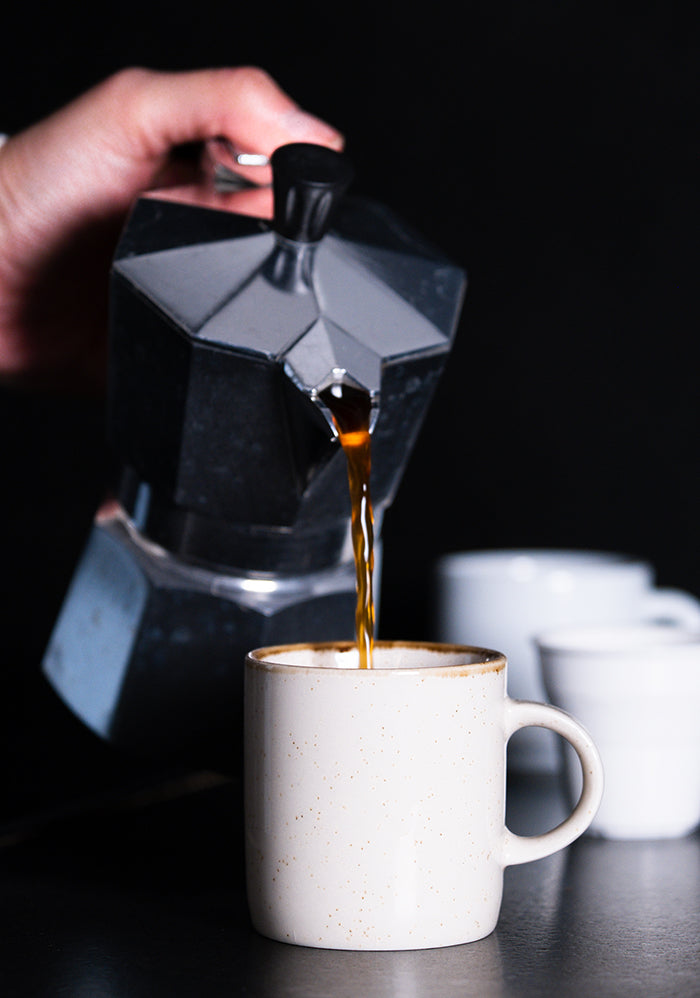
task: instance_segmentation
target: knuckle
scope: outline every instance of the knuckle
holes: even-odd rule
[[[220,70],[224,84],[229,85],[243,95],[262,93],[276,89],[276,85],[267,71],[257,66],[247,65],[228,69]]]
[[[112,93],[115,97],[126,99],[139,93],[154,75],[152,71],[141,67],[131,66],[119,70],[105,80],[103,86],[107,91]]]

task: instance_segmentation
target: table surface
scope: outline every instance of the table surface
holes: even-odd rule
[[[211,773],[180,774],[64,814],[0,830],[0,992],[10,998],[154,998],[258,996],[306,998],[372,998],[378,996],[507,998],[517,996],[668,998],[700,996],[700,835],[656,842],[614,842],[585,837],[553,857],[506,870],[502,912],[494,934],[468,945],[426,951],[362,953],[315,950],[268,941],[252,930],[247,914],[243,873],[240,786]],[[508,821],[514,832],[531,833],[550,827],[564,816],[565,805],[555,776],[511,779],[508,791]]]

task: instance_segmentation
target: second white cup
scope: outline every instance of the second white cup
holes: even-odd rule
[[[586,623],[670,622],[689,627],[700,627],[700,600],[681,590],[655,588],[653,568],[646,562],[619,554],[604,552],[556,550],[500,550],[450,553],[439,560],[435,569],[435,635],[436,640],[500,648],[509,660],[509,694],[516,699],[540,701],[546,699],[534,639],[536,634],[564,625]],[[547,732],[529,730],[521,732],[509,747],[508,765],[513,770],[555,772],[561,767],[555,738]]]
[[[605,787],[602,802],[589,830],[606,838],[641,839],[676,837],[690,833],[700,821],[700,632],[681,628],[627,625],[563,628],[537,637],[545,688],[552,703],[575,713],[590,732],[600,752],[605,772]],[[566,755],[565,775],[571,799],[577,800],[581,784],[574,761]]]

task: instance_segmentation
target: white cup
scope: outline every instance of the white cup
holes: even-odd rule
[[[453,553],[440,558],[435,567],[435,637],[441,641],[500,648],[508,658],[509,694],[517,699],[546,700],[533,638],[536,634],[565,624],[670,621],[686,626],[700,626],[700,600],[680,590],[654,588],[654,572],[648,563],[615,553],[555,550],[505,550]],[[547,733],[530,729],[517,737],[509,748],[508,763],[512,770],[554,772],[560,767],[555,738]]]
[[[497,651],[431,644],[377,642],[372,669],[358,669],[357,648],[350,643],[280,646],[250,652],[245,663],[245,808],[248,903],[255,929],[273,939],[315,947],[357,950],[421,949],[469,942],[490,934],[499,916],[505,866],[538,859],[565,847],[585,831],[598,805],[604,783],[598,754],[586,731],[571,716],[549,705],[511,701],[506,695],[506,661]],[[582,759],[583,791],[576,808],[557,828],[540,835],[518,837],[505,827],[505,744],[513,731],[530,724],[544,725],[568,739]]]
[[[575,712],[591,733],[600,752],[605,770],[605,790],[601,805],[589,831],[610,838],[639,839],[675,837],[690,833],[700,821],[700,630],[688,631],[680,627],[622,626],[563,628],[537,637],[544,684],[552,703]],[[572,799],[576,799],[581,784],[572,759],[566,758],[565,773]]]

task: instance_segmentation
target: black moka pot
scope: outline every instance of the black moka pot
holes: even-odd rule
[[[465,286],[465,274],[416,236],[384,206],[344,196],[353,172],[344,156],[322,147],[296,143],[277,150],[272,159],[275,206],[274,223],[146,195],[134,205],[112,267],[108,435],[123,468],[117,498],[98,514],[45,655],[44,671],[56,691],[89,728],[116,745],[150,758],[221,767],[237,755],[244,655],[249,649],[266,644],[354,637],[355,594],[346,460],[320,393],[337,382],[367,391],[372,401],[372,490],[377,538],[385,511],[394,496],[453,339]]]

